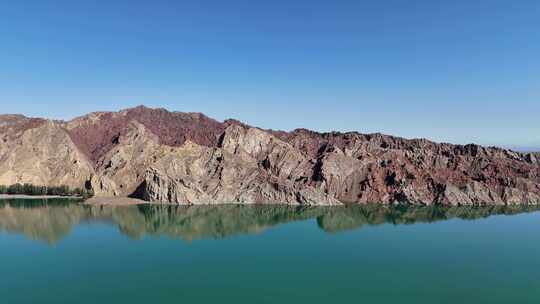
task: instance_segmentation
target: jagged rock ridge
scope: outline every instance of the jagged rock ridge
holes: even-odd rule
[[[289,132],[264,130],[246,125],[234,120],[219,122],[199,113],[170,112],[163,109],[150,109],[142,106],[117,112],[97,112],[68,121],[53,121],[16,115],[0,115],[0,184],[23,182],[48,185],[66,184],[70,186],[91,188],[100,196],[133,196],[156,202],[171,202],[180,204],[259,203],[327,205],[349,203],[387,203],[402,202],[417,204],[471,205],[478,204],[540,204],[540,155],[536,153],[520,153],[502,148],[436,143],[423,139],[405,139],[381,134],[339,133],[321,133],[300,129]]]

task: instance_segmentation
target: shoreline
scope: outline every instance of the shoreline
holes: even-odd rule
[[[0,200],[5,199],[56,199],[60,198],[67,199],[82,199],[82,197],[76,196],[70,196],[50,195],[33,195],[13,194],[0,194]]]
[[[96,196],[86,199],[79,196],[44,195],[5,194],[0,194],[0,200],[19,199],[64,199],[79,200],[79,203],[86,205],[101,206],[122,206],[145,205],[178,206],[207,206],[230,205],[260,205],[256,203],[237,203],[239,202],[221,203],[195,204],[180,204],[168,202],[162,202],[146,201],[141,199],[126,197]],[[466,204],[459,204],[455,205],[451,204],[440,206],[456,206],[467,207],[496,206],[500,205],[511,206],[528,205],[539,206],[540,202],[522,202],[524,203],[502,204],[474,204],[470,205]],[[430,204],[392,203],[393,204],[373,203],[357,204],[359,205],[373,205],[394,206],[398,205],[413,206],[430,206]],[[326,205],[308,204],[302,206],[321,207],[341,207],[350,205],[348,204],[342,204]],[[259,204],[262,205],[278,205],[301,206],[301,204],[272,204]]]
[[[125,197],[94,196],[82,202],[82,203],[86,205],[103,206],[121,206],[144,205],[150,205],[173,206],[211,206],[234,205],[252,206],[259,205],[278,205],[297,206],[301,206],[301,204],[293,204],[265,203],[262,204],[258,203],[242,203],[238,202],[220,203],[194,204],[180,204],[169,202],[163,202],[147,201],[140,199]],[[345,206],[344,204],[326,205],[307,204],[303,206],[322,207],[338,207]]]
[[[86,205],[105,206],[128,206],[146,204],[154,204],[153,202],[145,201],[140,199],[125,197],[117,197],[99,196],[95,196],[81,202]],[[166,205],[172,205],[171,203]],[[157,203],[160,204],[162,203]]]
[[[95,196],[94,197],[84,200],[80,203],[87,205],[102,206],[122,206],[145,205],[178,206],[209,206],[232,205],[252,206],[257,205],[277,205],[298,206],[321,207],[343,207],[360,205],[363,206],[377,205],[382,206],[398,206],[421,207],[437,206],[446,207],[476,207],[499,206],[540,206],[540,202],[531,202],[496,204],[485,203],[465,204],[429,204],[404,202],[386,203],[376,203],[372,202],[368,203],[350,204],[345,203],[337,204],[301,204],[279,203],[257,203],[237,202],[217,203],[195,204],[180,204],[169,202],[163,202],[147,201],[140,199],[127,197]]]

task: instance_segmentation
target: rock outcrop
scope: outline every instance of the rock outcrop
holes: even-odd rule
[[[339,133],[319,133],[303,129],[290,132],[264,130],[246,125],[234,120],[219,122],[198,113],[184,113],[138,107],[117,112],[97,112],[65,122],[26,117],[19,115],[0,115],[0,184],[26,183],[91,188],[97,195],[138,197],[149,201],[183,204],[254,203],[327,205],[366,203],[396,203],[457,205],[512,204],[540,204],[540,153],[520,153],[502,148],[436,143],[423,139],[405,139],[381,134]]]

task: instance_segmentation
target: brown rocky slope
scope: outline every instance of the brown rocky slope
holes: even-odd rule
[[[219,122],[198,113],[169,112],[163,109],[150,109],[142,106],[117,112],[97,112],[68,121],[53,121],[14,115],[0,115],[0,184],[29,183],[47,185],[67,184],[72,187],[92,188],[97,195],[138,197],[149,201],[185,204],[258,203],[329,205],[348,203],[395,203],[462,205],[487,204],[540,204],[540,155],[536,153],[520,153],[500,148],[436,143],[423,139],[405,139],[381,134],[339,133],[321,133],[300,129],[289,132],[265,130],[248,126],[234,120]]]

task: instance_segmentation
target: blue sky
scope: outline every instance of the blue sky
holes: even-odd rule
[[[27,115],[66,119],[95,110],[115,110],[141,104],[173,110],[201,112],[220,120],[232,117],[260,127],[286,130],[303,127],[324,131],[333,130],[387,133],[407,137],[424,137],[439,141],[527,147],[540,145],[540,1],[526,0],[426,1],[324,1],[320,0],[228,1],[0,1],[0,113],[22,113]]]

